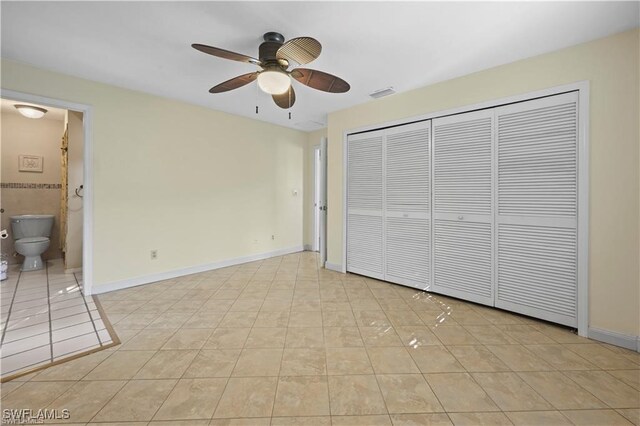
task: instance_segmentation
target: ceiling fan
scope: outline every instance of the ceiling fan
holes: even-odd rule
[[[315,60],[321,54],[322,46],[318,41],[310,37],[300,37],[291,39],[285,42],[284,36],[276,32],[268,32],[263,35],[264,42],[259,45],[259,59],[219,48],[201,44],[192,44],[192,47],[202,52],[222,58],[243,62],[259,66],[261,70],[241,75],[214,86],[208,92],[213,93],[221,93],[242,87],[257,79],[258,85],[264,92],[271,94],[274,101],[280,108],[287,109],[293,106],[296,98],[294,89],[291,83],[291,77],[305,85],[321,91],[332,93],[344,93],[350,89],[350,85],[341,78],[321,71],[300,67],[288,70],[292,64],[303,65]]]

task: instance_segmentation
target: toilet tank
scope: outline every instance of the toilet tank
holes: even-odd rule
[[[14,240],[32,237],[50,237],[54,221],[54,215],[20,215],[10,217],[12,231]]]

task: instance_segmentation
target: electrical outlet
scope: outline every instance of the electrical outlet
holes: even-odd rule
[[[150,251],[150,259],[152,260],[156,260],[158,257],[158,250],[156,249]]]
[[[271,238],[273,240],[275,240],[275,235],[272,235]]]

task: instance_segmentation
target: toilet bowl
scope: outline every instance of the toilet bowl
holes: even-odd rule
[[[48,248],[50,244],[50,238],[54,220],[54,215],[21,215],[11,217],[11,225],[14,242],[15,251],[25,257],[21,270],[24,271],[32,271],[45,268],[41,256]]]

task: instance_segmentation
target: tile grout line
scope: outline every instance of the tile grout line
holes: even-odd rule
[[[85,296],[84,291],[84,281],[82,285],[80,285],[80,283],[76,274],[76,272],[72,272],[72,274],[76,283],[78,286],[80,292],[83,297]]]
[[[616,409],[610,406],[610,405],[605,403],[598,398],[585,388],[578,383],[573,380],[568,375],[564,374],[565,370],[559,370],[554,366],[550,364],[549,365],[554,369],[552,370],[539,370],[542,372],[559,372],[563,376],[570,380],[577,385],[578,385],[579,388],[584,390],[590,394],[597,400],[602,403],[610,409],[614,410]],[[511,367],[507,366],[510,370],[507,372],[514,373],[530,388],[546,402],[550,404],[550,405],[554,410],[559,412],[562,416],[566,418],[558,408],[556,408],[554,404],[549,403],[549,401],[543,396],[538,392],[533,389],[520,375],[518,371],[513,370]],[[495,405],[499,408],[500,412],[504,414],[505,412],[496,402],[477,381],[473,375],[473,372],[469,371],[468,368],[463,365],[462,364],[463,369],[464,369],[466,374],[468,374],[477,385],[478,386],[482,389],[487,396],[493,401]],[[536,354],[532,352],[522,343],[517,339],[513,338],[518,342],[514,345],[523,347],[524,350],[532,354],[532,356],[540,358]],[[556,341],[552,338],[548,336],[546,336],[550,338],[553,343],[553,344],[557,344],[562,345],[561,343]],[[445,348],[454,358],[454,359],[458,359],[451,353],[447,347],[443,344]],[[589,371],[603,371],[603,369],[597,366],[597,370],[586,370]],[[485,343],[480,342],[480,346],[486,347],[488,345]],[[465,328],[463,324],[459,324],[463,327],[462,328],[466,330],[466,326]],[[544,410],[528,410],[531,411],[546,411]],[[455,345],[448,345],[451,346],[457,346]],[[574,371],[572,370],[566,370],[567,371]],[[470,345],[462,345],[464,346],[468,346]],[[472,345],[470,346],[475,346],[476,345]],[[445,374],[447,373],[443,373],[441,374]],[[468,329],[467,332],[469,332]],[[437,394],[436,397],[437,399]]]
[[[48,261],[44,261],[45,263],[46,284],[47,292],[48,315],[49,319],[49,334],[50,352],[51,356],[50,358],[50,362],[54,361],[53,349],[52,324],[52,319],[51,310],[50,297],[49,278]]]
[[[370,355],[364,343],[364,338],[363,343],[364,351],[371,367],[376,384],[385,408],[386,414],[391,422],[391,419],[387,402],[384,397],[384,392],[383,394],[382,389],[378,380],[377,374],[371,360]],[[357,319],[354,313],[354,318],[356,322],[356,325],[358,325],[358,317]],[[358,331],[361,336],[359,325],[358,327]],[[383,309],[383,313],[388,320],[388,318],[385,314]],[[371,290],[367,284],[367,288],[371,291]],[[352,313],[353,315],[353,307],[351,307]],[[376,304],[378,301],[376,297]],[[412,359],[412,362],[416,363]]]
[[[212,421],[215,417],[216,412],[221,402],[227,387],[233,376],[233,372],[237,366],[238,363],[244,349],[244,344],[245,346],[249,335],[254,327],[251,327],[243,344],[243,347],[241,348],[233,367],[230,372],[224,387],[221,393],[220,398],[216,404],[210,421]],[[229,277],[228,277],[219,288],[216,292],[219,291],[222,286],[228,281]],[[234,299],[234,304],[239,297],[239,296]],[[225,313],[225,317],[227,312],[231,312],[228,309]],[[275,393],[274,395],[274,405],[275,403]],[[273,412],[273,405],[272,407],[272,414]],[[229,309],[231,309],[232,303]],[[257,322],[257,315],[256,320]],[[255,320],[254,323],[255,326]],[[286,334],[285,337],[286,340]],[[276,390],[277,393],[277,387]],[[224,320],[224,315],[223,318]],[[220,327],[215,327],[218,328]],[[217,349],[220,350],[222,349]]]
[[[10,344],[28,339],[46,334],[47,334],[47,330],[39,333],[30,335],[25,337],[8,342],[5,344]],[[86,324],[92,321],[89,320],[80,322],[69,325],[52,330],[55,331],[59,331],[63,330],[80,325]],[[90,334],[91,332],[85,333],[67,338],[59,341],[64,341],[74,337],[82,336],[83,335]],[[10,355],[4,356],[1,358],[7,358],[5,357],[16,355],[14,354],[25,352],[21,351]],[[12,331],[17,331],[28,327],[24,327],[19,329],[9,330]],[[44,322],[37,324],[35,324],[32,326],[44,324]],[[56,343],[58,342],[53,342]],[[30,349],[25,349],[28,350]]]
[[[324,352],[325,356],[325,370],[327,386],[327,392],[329,411],[329,416],[332,416],[332,411],[331,396],[329,378],[328,357],[326,341],[325,342]],[[321,311],[320,311],[323,330],[323,340],[324,338],[324,328],[325,330],[324,321],[324,315],[322,309],[322,301],[321,303]],[[320,288],[320,277],[318,273],[318,283]],[[315,268],[316,266],[316,273],[318,270],[318,266],[316,261]],[[341,282],[341,285],[344,290],[344,286]],[[360,336],[360,332],[358,328],[358,333]]]
[[[0,346],[2,346],[4,342],[6,332],[9,325],[9,321],[11,316],[13,305],[18,289],[18,287],[20,283],[22,275],[22,271],[20,270],[18,274],[18,278],[16,282],[15,288],[14,288],[12,297],[11,302],[5,323],[5,325],[2,331],[2,335],[0,341]]]
[[[125,382],[123,386],[107,401],[105,403],[91,418],[89,422],[93,421],[95,418],[131,381],[140,379],[134,379],[137,374],[142,370],[161,349],[157,349],[151,357],[132,374],[130,378],[124,379],[119,379]],[[113,353],[99,363],[79,380],[83,380],[87,377],[102,364],[114,355],[119,353],[120,347],[112,352]],[[150,422],[164,403],[179,381],[179,379],[175,379],[176,381],[170,392],[167,395],[158,408],[151,417]],[[176,329],[167,340],[169,340],[174,336],[179,329]],[[147,379],[150,380],[174,380],[172,379]],[[132,338],[136,336],[144,329],[140,329]],[[132,312],[126,315],[128,316],[134,313]],[[121,346],[126,343],[121,342]],[[147,303],[146,301],[143,305]]]
[[[46,323],[47,322],[46,320],[34,324],[28,325],[21,327],[13,328],[7,331],[15,331],[34,326]],[[81,315],[82,313],[78,314],[73,314],[58,318],[55,319],[57,320],[61,320],[63,319],[73,317],[71,316]],[[17,319],[27,318],[29,317],[21,317]],[[44,312],[39,314],[39,315],[43,315],[45,313]]]
[[[78,280],[74,272],[73,274],[76,284],[80,290],[81,295],[80,295],[84,303],[87,313],[89,316],[91,322],[100,347],[102,347],[103,343],[99,333],[95,324],[95,322],[85,298],[84,293],[82,289],[79,284]]]
[[[511,410],[508,412],[515,411],[513,412],[522,411],[546,411],[544,410]],[[517,346],[523,347],[524,346],[527,350],[529,353],[529,348],[528,348],[523,344],[518,342]],[[465,372],[469,373],[468,374],[472,375],[472,374],[467,368],[463,366]],[[499,411],[496,411],[499,412],[504,414],[508,413],[498,407]],[[477,412],[491,412],[495,413],[497,412],[495,411],[491,411],[480,410]],[[452,356],[456,359],[456,357],[448,351],[448,349],[446,345],[443,345],[451,355]],[[483,343],[479,343],[478,345],[487,347],[485,346],[489,344],[487,344]],[[554,411],[559,413],[562,414],[559,409],[554,409]],[[251,328],[251,330],[255,328],[256,321],[253,322],[254,325]],[[244,284],[246,285],[242,288],[246,289],[249,285],[248,284]],[[461,325],[463,329],[467,329],[466,328],[463,324],[459,324]],[[402,347],[408,350],[406,346],[404,345],[399,346]],[[601,368],[598,368],[598,370],[592,370],[595,371],[601,371]],[[582,386],[578,384],[577,384],[579,388],[582,388]],[[273,285],[273,278],[271,281],[271,285]],[[534,356],[538,356],[536,354],[531,351],[532,352]],[[241,296],[237,296],[239,297],[233,300],[239,300],[237,299]],[[227,381],[231,379],[228,376]],[[384,311],[386,316],[386,311],[382,310],[383,313]],[[214,414],[216,408],[217,410],[217,404],[215,409],[214,410]],[[452,411],[453,413],[457,413],[456,411]],[[163,402],[163,403],[166,401],[166,397]],[[291,307],[290,306],[289,311],[291,311]],[[351,312],[353,312],[353,308],[352,307]],[[133,380],[133,378],[131,379],[129,379],[129,381]],[[482,389],[482,386],[478,384],[478,387],[479,385]],[[459,346],[457,345],[450,345],[453,346]],[[185,376],[184,375],[184,372],[183,374],[181,377]],[[323,328],[325,328],[324,326],[324,322],[323,324]],[[426,327],[430,330],[432,330],[428,327]],[[358,331],[360,332],[360,330],[358,327]],[[281,367],[282,365],[282,359],[281,361]],[[559,370],[558,368],[558,371],[562,371],[564,370]],[[287,417],[292,417],[290,416],[284,416]],[[614,353],[614,351],[610,351],[613,353]],[[272,409],[272,414],[273,412],[273,407]],[[148,300],[145,302],[148,303]],[[466,345],[461,345],[464,346],[468,346]],[[256,376],[259,377],[263,377],[261,376]],[[246,346],[246,342],[245,340],[245,344]],[[236,359],[236,363],[237,365],[237,361]],[[510,369],[512,372],[514,371]],[[547,370],[543,370],[541,371],[545,371]],[[445,412],[445,414],[449,414],[447,413]],[[579,354],[576,355],[580,356]],[[100,411],[101,409],[97,410]],[[468,332],[470,331],[468,330],[467,330]],[[201,351],[201,350],[202,349],[198,350]],[[555,367],[554,370],[556,370]],[[607,406],[607,404],[604,405]],[[263,303],[264,305],[264,300]],[[228,312],[230,311],[225,311]],[[366,345],[365,348],[366,350]],[[235,364],[234,367],[235,369]],[[280,376],[279,374],[278,377]],[[436,397],[437,399],[437,394]],[[585,409],[580,409],[583,410]]]
[[[296,268],[296,275],[294,279],[294,284],[291,302],[289,306],[289,315],[286,328],[285,337],[283,344],[283,349],[278,372],[278,376],[276,378],[276,387],[274,395],[274,400],[272,406],[270,422],[271,425],[274,414],[276,401],[278,390],[284,358],[284,352],[287,348],[286,347],[287,336],[289,331],[289,323],[291,319],[291,311],[293,303],[293,299],[295,295],[295,289],[297,281],[299,263],[298,259],[298,264]],[[270,283],[269,290],[267,291],[267,295],[273,285],[273,283],[277,274],[277,269],[276,273]],[[282,263],[282,257],[278,266],[279,267]],[[326,362],[326,355],[325,357],[325,364]],[[266,301],[266,295],[264,300]],[[328,382],[327,385],[328,388]]]

